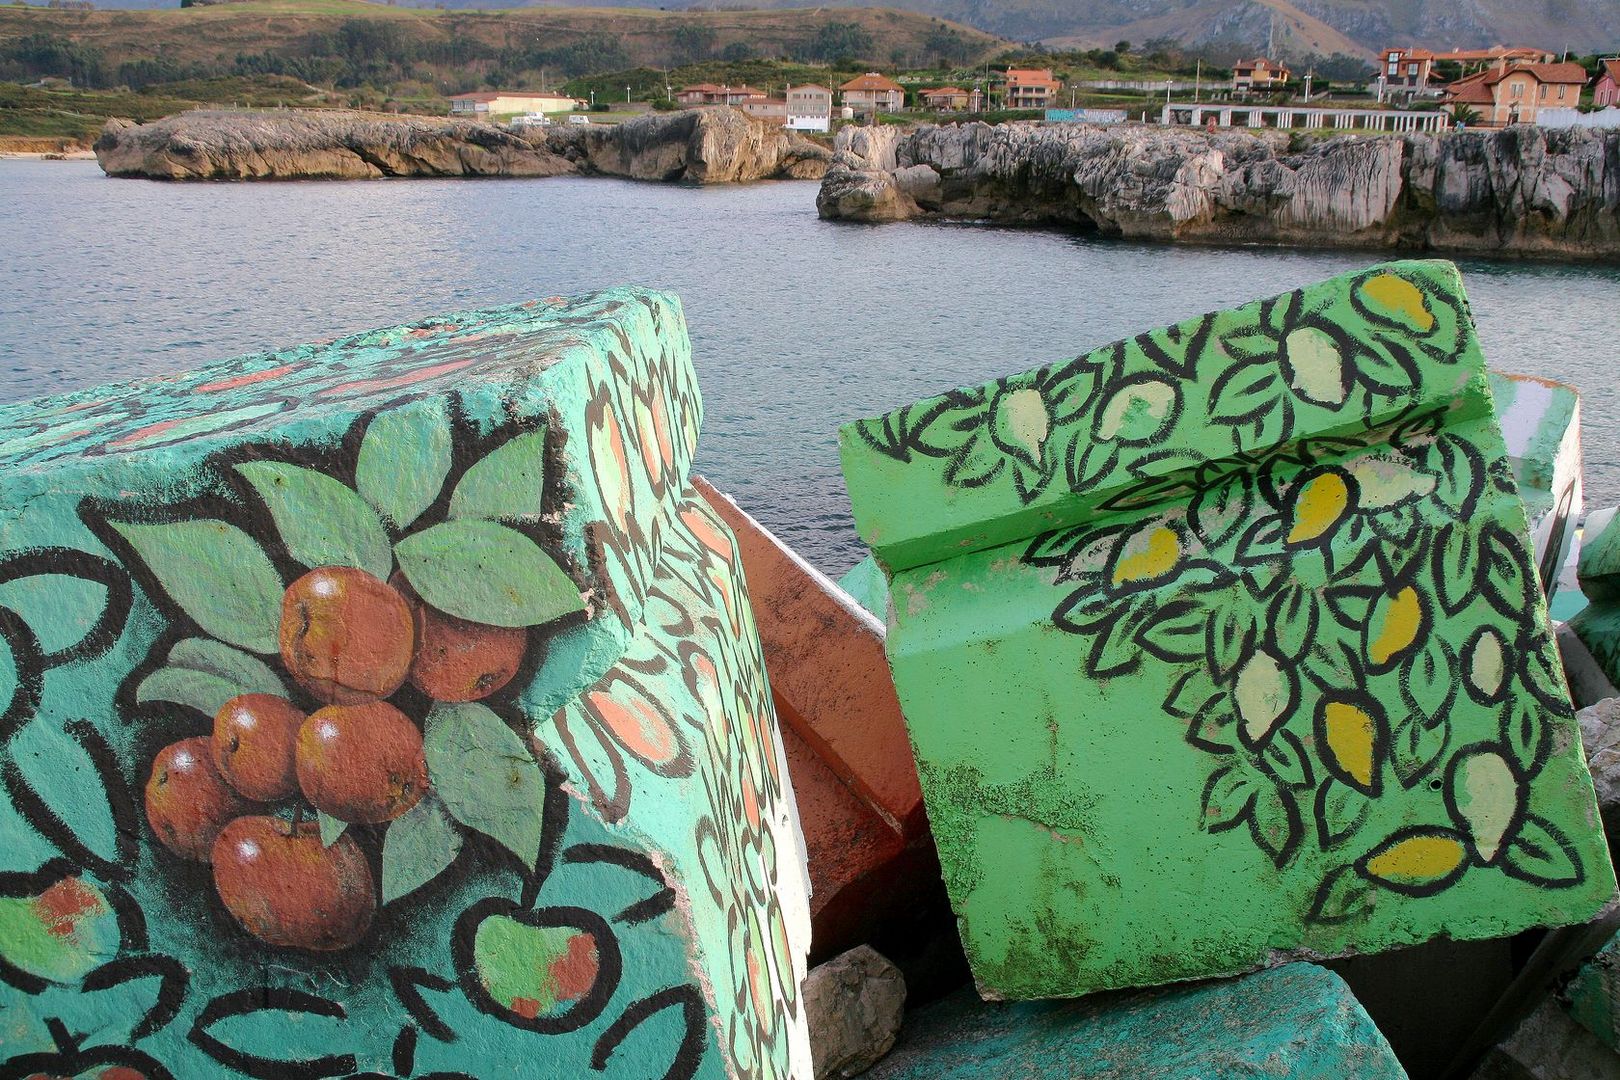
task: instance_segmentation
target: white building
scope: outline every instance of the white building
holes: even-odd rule
[[[830,89],[813,84],[787,88],[785,93],[786,105],[786,126],[793,130],[830,131],[833,96]]]

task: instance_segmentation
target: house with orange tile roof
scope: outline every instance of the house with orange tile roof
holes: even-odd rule
[[[1262,57],[1249,60],[1240,60],[1233,64],[1232,87],[1234,91],[1267,91],[1285,88],[1292,77],[1291,70],[1283,62]]]
[[[1062,85],[1050,69],[1026,69],[1008,68],[1003,94],[1005,109],[1044,109],[1053,104]]]
[[[1480,125],[1497,127],[1513,124],[1535,124],[1541,108],[1574,109],[1578,104],[1588,75],[1580,63],[1522,63],[1506,65],[1469,76],[1447,86],[1445,103],[1455,115],[1464,106],[1477,111]]]
[[[1620,105],[1620,58],[1606,58],[1601,60],[1599,74],[1594,88],[1593,103],[1598,108]]]
[[[876,110],[898,111],[905,106],[905,89],[897,83],[878,73],[868,72],[841,85],[840,90],[842,104],[859,112],[870,112]]]
[[[1438,52],[1426,49],[1393,47],[1385,49],[1380,55],[1380,77],[1385,91],[1408,97],[1443,92],[1444,72],[1458,70],[1465,76],[1493,68],[1499,69],[1512,64],[1527,63],[1552,63],[1556,58],[1551,54],[1537,48],[1496,46],[1487,49]]]
[[[684,87],[674,95],[676,101],[684,105],[693,106],[716,105],[733,105],[740,106],[748,102],[765,100],[768,96],[765,92],[745,85],[736,87],[706,83],[700,83]]]
[[[919,95],[924,105],[931,109],[961,111],[972,108],[978,95],[978,91],[970,91],[952,86],[921,90]]]

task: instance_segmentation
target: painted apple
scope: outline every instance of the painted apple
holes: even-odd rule
[[[247,931],[268,944],[318,951],[330,951],[351,947],[366,933],[378,906],[372,870],[354,838],[346,834],[324,846],[315,822],[292,823],[272,816],[244,816],[222,829],[213,849],[214,885],[226,908]]]
[[[405,682],[414,653],[414,627],[410,609],[398,591],[372,575],[352,567],[330,566],[313,569],[288,586],[282,601],[279,643],[283,662],[297,682],[320,701],[339,704],[358,704],[388,697]]]
[[[263,801],[274,801],[294,794],[298,789],[295,760],[297,734],[307,716],[283,696],[256,693],[237,696],[226,702],[215,717],[212,741],[213,759],[219,773],[234,789],[247,798]]]
[[[397,818],[417,803],[428,788],[422,733],[404,713],[384,701],[364,704],[327,706],[310,715],[299,730],[296,749],[296,772],[303,795],[320,811],[350,823],[379,823]]]
[[[218,834],[230,820],[255,808],[224,781],[215,765],[211,738],[195,737],[172,743],[157,754],[145,792],[145,804],[148,821],[161,842],[175,853],[189,859],[207,862]]]
[[[409,671],[409,681],[432,699],[443,702],[479,701],[501,689],[513,678],[522,664],[528,643],[528,630],[520,627],[498,627],[467,621],[439,611],[422,601],[403,579],[398,573],[389,581],[405,598],[414,618],[416,652]]]
[[[574,1030],[591,1022],[602,1010],[617,986],[622,960],[613,931],[599,915],[578,907],[525,909],[504,898],[490,897],[471,906],[458,920],[453,936],[453,950],[465,993],[480,1008],[522,1028],[552,1034]]]

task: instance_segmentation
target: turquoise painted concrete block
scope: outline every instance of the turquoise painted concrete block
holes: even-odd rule
[[[1566,988],[1565,994],[1571,1016],[1595,1035],[1612,1050],[1620,1051],[1620,936],[1611,940],[1589,961],[1585,964]]]
[[[866,556],[840,578],[838,584],[866,610],[881,620],[886,620],[889,597],[889,582],[873,556]]]
[[[968,958],[985,997],[1050,997],[1240,973],[1285,961],[1380,951],[1442,937],[1477,939],[1590,919],[1616,887],[1544,602],[1513,459],[1498,427],[1488,376],[1456,268],[1439,262],[1396,262],[1138,335],[1053,366],[946,393],[841,429],[844,468],[860,533],[891,577],[886,648],[915,752],[929,819]]]
[[[703,413],[679,303],[665,293],[626,289],[437,318],[154,379],[0,408],[0,1073],[92,1076],[119,1064],[148,1077],[793,1076],[809,1069],[799,993],[808,938],[807,888],[797,821],[734,537],[687,481]]]
[[[1313,965],[1295,964],[1229,980],[1169,991],[1104,995],[1078,1002],[982,1003],[966,991],[909,1015],[895,1051],[864,1075],[872,1080],[977,1080],[992,1077],[1062,1080],[1209,1080],[1216,1077],[1265,1077],[1277,1080],[1323,1080],[1329,1078],[1400,1080],[1407,1076],[1382,1035],[1338,976]]]

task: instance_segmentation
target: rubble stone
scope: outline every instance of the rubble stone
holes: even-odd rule
[[[813,968],[805,983],[804,997],[816,1080],[859,1076],[890,1052],[900,1029],[907,989],[899,969],[870,947],[862,945]]]

